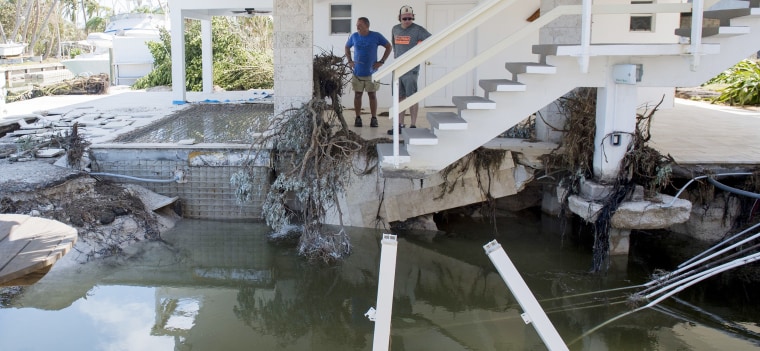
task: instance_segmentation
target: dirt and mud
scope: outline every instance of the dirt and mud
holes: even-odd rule
[[[77,230],[79,238],[72,251],[68,253],[75,262],[83,263],[92,259],[120,255],[130,255],[130,246],[137,241],[160,239],[161,233],[173,227],[180,218],[170,206],[154,210],[145,207],[145,191],[135,191],[135,186],[126,186],[96,179],[83,172],[55,166],[48,161],[40,160],[25,162],[10,162],[0,159],[0,214],[13,213],[53,219],[71,226]]]

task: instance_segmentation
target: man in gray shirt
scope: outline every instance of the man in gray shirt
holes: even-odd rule
[[[400,8],[398,19],[400,23],[392,28],[392,36],[391,40],[393,47],[394,57],[397,58],[432,35],[423,27],[414,23],[414,13],[412,7],[405,5]],[[408,97],[417,92],[417,84],[419,72],[419,65],[399,78],[399,101],[403,100]],[[411,124],[409,128],[416,128],[417,115],[419,107],[417,103],[410,107]],[[405,111],[400,111],[399,116],[400,129],[405,127],[404,122]],[[392,129],[387,132],[390,135],[394,134]]]

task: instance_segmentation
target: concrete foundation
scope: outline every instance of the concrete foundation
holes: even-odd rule
[[[638,189],[616,209],[611,219],[612,228],[610,234],[610,255],[627,255],[629,250],[629,237],[632,229],[659,229],[668,228],[676,224],[685,222],[689,219],[691,212],[691,201],[679,199],[663,194],[659,194],[653,199],[643,199],[643,189]],[[568,207],[572,212],[588,222],[595,222],[599,213],[604,208],[600,201],[607,197],[611,191],[611,187],[598,184],[594,182],[587,181],[582,184],[580,194],[568,196]],[[558,188],[556,198],[561,198],[566,189]]]
[[[390,222],[401,221],[414,217],[485,201],[485,195],[480,189],[479,183],[484,185],[493,197],[501,197],[518,194],[533,178],[533,170],[514,163],[512,154],[508,152],[498,170],[489,175],[484,170],[478,175],[472,168],[462,175],[449,175],[448,182],[453,185],[453,189],[443,189],[444,179],[440,174],[421,179],[382,178],[376,171],[368,175],[354,175],[351,184],[342,195],[339,203],[344,225],[363,227],[387,227]],[[340,224],[340,218],[336,208],[328,216],[326,224]],[[363,164],[362,160],[357,164]]]

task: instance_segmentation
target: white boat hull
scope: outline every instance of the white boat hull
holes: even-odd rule
[[[95,55],[83,54],[72,59],[62,60],[61,63],[76,76],[85,75],[90,75],[104,73],[110,75],[110,59],[108,54],[99,54]]]
[[[0,56],[4,57],[11,56],[17,56],[22,54],[27,44],[23,43],[5,43],[0,45]]]

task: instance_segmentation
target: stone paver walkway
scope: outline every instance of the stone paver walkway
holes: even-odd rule
[[[676,99],[675,108],[658,110],[653,117],[651,145],[662,153],[671,155],[680,165],[753,165],[760,166],[760,112],[756,109],[743,109],[681,99]]]

